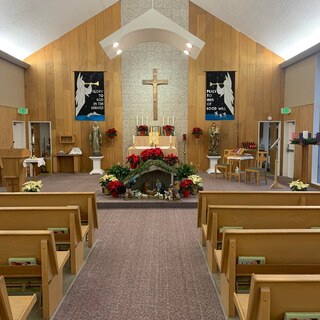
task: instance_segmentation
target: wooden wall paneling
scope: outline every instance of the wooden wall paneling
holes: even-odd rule
[[[45,52],[44,50],[40,50],[37,55],[37,79],[38,95],[37,99],[38,103],[36,112],[38,112],[38,119],[43,120],[47,119],[47,115],[45,106],[46,104],[46,99],[45,78]]]
[[[251,41],[244,35],[240,33],[240,45],[239,52],[240,56],[239,71],[239,78],[238,99],[239,103],[236,112],[236,123],[239,121],[239,134],[233,146],[237,146],[237,141],[239,145],[245,140],[246,134],[246,128],[248,119],[246,119],[246,115],[248,92],[248,88],[250,85],[250,80],[248,77],[248,41]],[[235,123],[236,129],[238,124]]]
[[[55,93],[54,70],[53,47],[54,46],[50,45],[44,48],[45,56],[45,91],[46,103],[45,108],[48,122],[49,121],[51,121],[51,130],[55,130]]]
[[[102,12],[95,17],[95,53],[96,67],[98,71],[104,71],[104,63],[105,55],[104,51],[99,43],[102,39],[104,39],[105,32],[104,27],[104,21],[103,16],[104,18],[103,12]]]
[[[264,49],[264,84],[263,101],[263,105],[264,113],[267,114],[271,115],[272,105],[271,106],[272,96],[272,56],[273,54],[268,50]]]
[[[88,58],[87,67],[89,71],[93,71],[97,70],[98,71],[96,67],[96,31],[95,26],[96,28],[95,21],[95,17],[91,19],[86,23],[87,27],[87,54]]]

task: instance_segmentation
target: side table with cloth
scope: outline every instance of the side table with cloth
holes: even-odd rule
[[[231,182],[232,175],[233,176],[238,176],[238,181],[241,182],[241,173],[244,172],[245,167],[244,169],[243,161],[249,161],[254,159],[254,157],[250,154],[245,154],[241,155],[231,155],[227,157],[228,162],[229,160],[230,165],[229,178]],[[235,172],[234,168],[235,168],[238,167],[238,172]]]
[[[33,166],[33,164],[37,164],[38,166],[39,167],[43,165],[46,165],[44,158],[28,158],[24,160],[23,165],[25,167],[29,166],[30,168],[30,177],[31,177],[35,176]]]

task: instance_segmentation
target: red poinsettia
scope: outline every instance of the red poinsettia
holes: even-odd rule
[[[203,130],[202,129],[198,127],[194,127],[192,130],[192,135],[198,136],[203,134]]]
[[[192,180],[188,179],[186,179],[180,183],[180,188],[182,191],[185,190],[190,190],[192,186],[193,183]]]
[[[157,159],[162,160],[164,156],[164,155],[161,149],[159,148],[150,148],[152,149],[147,149],[142,152],[141,152],[140,156],[143,161],[146,161],[150,159],[156,160]]]
[[[146,125],[140,125],[137,127],[137,131],[139,132],[143,132],[146,133],[148,130],[148,126]]]
[[[163,160],[168,164],[172,166],[176,164],[178,161],[179,160],[178,157],[171,153],[172,154],[168,154],[166,157],[165,156]]]
[[[174,131],[174,126],[170,125],[167,125],[163,126],[163,130],[165,134],[166,132],[166,135],[173,135]]]
[[[138,155],[132,154],[128,156],[127,157],[127,162],[131,164],[138,164],[140,161],[140,156]]]
[[[115,180],[116,181],[112,181],[108,183],[107,187],[110,192],[121,193],[124,187],[124,185],[121,181]]]
[[[115,138],[113,137],[117,136],[117,130],[115,128],[111,128],[106,131],[106,135],[110,138]]]

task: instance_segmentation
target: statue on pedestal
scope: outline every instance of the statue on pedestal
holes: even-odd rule
[[[90,144],[92,151],[92,156],[101,156],[101,152],[102,136],[100,129],[97,122],[94,122],[94,124],[92,128],[89,136]]]
[[[220,134],[220,130],[216,125],[215,123],[212,123],[212,125],[207,132],[209,136],[209,146],[208,155],[210,156],[214,156],[218,155],[218,148],[220,139],[219,134]]]

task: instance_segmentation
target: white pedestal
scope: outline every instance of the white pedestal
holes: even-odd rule
[[[207,173],[210,174],[214,173],[214,168],[218,161],[221,157],[222,156],[208,156],[207,154],[207,158],[208,158],[210,162],[209,169],[206,170]],[[218,171],[217,169],[217,173],[220,173],[219,169]]]
[[[90,175],[95,174],[104,174],[104,170],[101,169],[101,161],[103,157],[104,159],[104,156],[90,156],[92,157],[88,157],[93,161],[93,169],[90,173]]]

